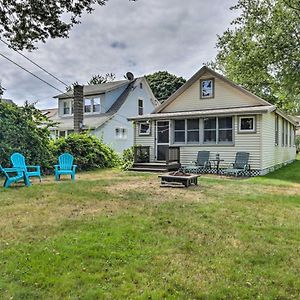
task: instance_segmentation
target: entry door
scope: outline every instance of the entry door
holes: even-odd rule
[[[168,150],[169,146],[169,121],[157,121],[156,124],[156,135],[157,133],[156,140],[157,140],[156,147],[156,159],[159,161],[165,161],[166,159],[166,151]]]

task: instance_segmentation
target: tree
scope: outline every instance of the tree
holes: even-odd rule
[[[159,71],[152,74],[147,75],[146,78],[156,98],[161,102],[165,101],[165,100],[184,84],[187,81],[182,77],[178,77],[166,71]]]
[[[248,89],[257,95],[277,105],[286,111],[293,112],[299,111],[300,89],[299,78],[300,80],[300,4],[299,0],[239,0],[237,5],[230,8],[233,10],[241,10],[241,15],[232,21],[233,29],[228,29],[224,33],[218,40],[217,45],[218,53],[215,61],[210,65],[225,75],[225,76]]]
[[[84,12],[90,13],[94,10],[94,6],[97,5],[103,6],[109,0],[49,0],[45,1],[41,0],[25,0],[21,1],[17,0],[3,0],[0,4],[0,36],[6,39],[13,48],[20,50],[26,49],[28,50],[32,50],[36,48],[35,44],[39,41],[45,42],[49,37],[54,38],[60,37],[67,38],[72,27],[76,24],[80,23],[79,19]],[[128,0],[132,1],[136,0]]]
[[[53,123],[48,120],[41,112],[41,111],[35,108],[33,104],[26,103],[22,108],[15,105],[8,104],[0,100],[0,164],[9,165],[9,158],[12,153],[19,152],[25,156],[28,164],[37,164],[48,169],[50,166],[51,157],[50,142],[50,133],[48,129]]]
[[[113,73],[108,73],[104,75],[105,76],[97,74],[92,76],[91,79],[86,83],[89,85],[101,84],[103,83],[110,82],[115,80],[115,74]],[[70,85],[71,86],[66,87],[66,91],[69,92],[69,91],[73,90],[74,86],[79,85],[78,81],[77,81]]]
[[[108,73],[103,76],[98,74],[93,76],[92,77],[87,83],[89,85],[101,84],[104,83],[114,81],[116,76],[115,75],[114,73]]]

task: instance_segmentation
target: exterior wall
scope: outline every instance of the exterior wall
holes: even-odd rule
[[[206,150],[210,151],[211,158],[215,158],[217,153],[219,153],[221,159],[224,159],[224,162],[221,162],[220,167],[224,166],[228,167],[229,164],[234,162],[235,158],[236,152],[241,151],[250,152],[249,163],[252,169],[260,169],[261,162],[260,153],[261,115],[256,115],[256,133],[238,133],[238,118],[236,115],[234,118],[234,145],[200,145],[194,146],[186,145],[180,147],[180,158],[183,165],[191,164],[192,161],[196,161],[198,151]]]
[[[261,115],[256,115],[256,133],[238,133],[238,116],[234,116],[234,145],[187,145],[169,144],[172,146],[180,146],[180,160],[182,165],[187,165],[196,160],[198,151],[207,150],[211,152],[211,158],[215,158],[216,154],[219,153],[221,159],[225,159],[222,165],[227,167],[229,164],[234,162],[236,152],[241,151],[250,152],[250,158],[249,162],[252,169],[261,169],[261,159],[260,155],[261,149]],[[150,146],[150,160],[155,161],[155,121],[151,122],[151,136],[139,136],[138,131],[138,127],[136,124],[135,133],[135,144],[137,145]],[[170,140],[172,140],[172,130],[170,130]]]
[[[211,109],[224,108],[237,107],[248,106],[261,105],[261,103],[251,97],[246,95],[240,91],[234,88],[218,78],[214,78],[215,80],[215,94],[214,98],[208,99],[200,99],[200,79],[184,92],[161,112],[175,112],[196,110]],[[201,78],[201,79],[208,78],[213,78],[213,76],[206,72]]]
[[[151,96],[145,86],[141,89],[139,84],[141,80],[136,80],[136,82],[133,89],[128,96],[125,102],[114,117],[105,123],[105,124],[93,131],[93,134],[103,139],[104,143],[110,145],[113,149],[119,153],[121,153],[126,149],[134,145],[134,127],[132,122],[127,121],[127,118],[135,116],[138,114],[138,100],[142,98],[144,105],[144,114],[149,114],[154,110],[155,106],[151,100]],[[115,132],[116,128],[125,128],[127,133],[127,137],[123,139],[117,139]]]
[[[107,112],[111,106],[112,106],[115,101],[123,92],[127,87],[127,85],[124,85],[114,90],[108,92],[103,95],[102,95],[101,99],[102,103],[101,102],[102,107],[101,108],[103,113]]]
[[[282,143],[282,119],[279,115],[279,134],[278,145],[275,145],[275,119],[276,113],[272,112],[273,113],[265,114],[263,116],[262,145],[262,170],[269,168],[279,165],[287,163],[295,159],[296,157],[296,148],[294,145],[294,135],[292,131],[291,145],[283,146]],[[290,130],[293,129],[292,124],[288,123],[291,125],[288,128],[288,141],[290,136]]]
[[[139,136],[139,131],[138,133],[139,128],[138,123],[135,123],[134,126],[134,130],[135,134],[134,143],[136,145],[149,146],[150,148],[150,161],[155,161],[155,133],[156,135],[155,126],[155,121],[151,121],[153,122],[150,122],[151,126],[151,131],[150,135],[147,135]]]

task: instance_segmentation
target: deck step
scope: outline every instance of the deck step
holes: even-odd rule
[[[133,167],[128,170],[132,171],[136,171],[149,172],[168,172],[169,170],[165,168],[161,169],[163,168],[148,168],[142,167],[144,168],[138,167]]]

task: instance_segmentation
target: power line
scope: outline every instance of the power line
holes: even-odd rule
[[[51,73],[44,68],[40,66],[40,65],[36,63],[31,59],[29,58],[19,51],[11,47],[10,46],[9,44],[0,38],[0,41],[5,44],[11,49],[16,52],[23,57],[39,68],[52,77],[58,81],[66,86],[68,86],[67,84]]]
[[[57,88],[43,79],[33,73],[17,63],[12,60],[3,54],[1,52],[0,55],[1,56],[17,66],[33,76],[46,84],[56,90],[62,93],[63,93],[65,92]]]

